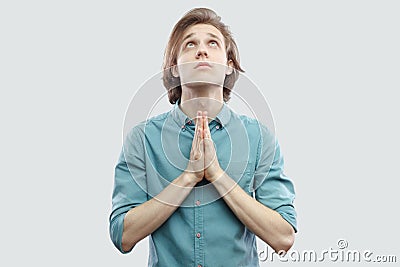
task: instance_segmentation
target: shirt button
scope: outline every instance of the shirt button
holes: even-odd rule
[[[195,202],[196,206],[199,206],[201,202],[198,200]]]
[[[220,127],[219,125],[216,125],[216,126],[217,131]]]
[[[200,238],[201,236],[200,232],[199,234],[198,232],[196,235],[197,238]]]

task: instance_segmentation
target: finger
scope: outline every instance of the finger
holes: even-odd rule
[[[200,117],[200,120],[199,127],[202,131],[201,130],[202,134],[200,137],[202,140],[204,137],[204,113],[200,111],[198,113]]]
[[[204,141],[201,137],[199,140],[198,149],[199,147],[199,151],[203,156],[204,152],[204,144],[205,146]],[[202,130],[201,130],[202,132],[204,131]]]
[[[196,122],[195,133],[195,137],[194,139],[196,152],[200,155],[201,155],[202,151],[200,146],[203,136],[202,119],[202,112],[200,111],[197,112]]]
[[[200,122],[201,124],[201,119],[202,113],[201,111],[197,111],[196,120],[195,118],[195,123],[196,125],[195,126],[196,131]]]
[[[207,113],[208,115],[207,111],[204,111],[203,114],[203,124],[204,134],[204,138],[211,138],[211,135],[209,127]]]
[[[197,112],[196,123],[197,137],[199,140],[200,141],[203,137],[203,129],[202,116],[202,112],[200,111]]]
[[[191,152],[193,155],[193,156],[198,153],[199,147],[199,142],[200,140],[199,135],[201,134],[200,131],[199,127],[198,127],[200,122],[200,118],[199,114],[201,113],[197,112],[198,116],[196,116],[195,130],[194,137],[192,143],[192,147]]]

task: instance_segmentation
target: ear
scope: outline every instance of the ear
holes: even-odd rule
[[[171,67],[171,72],[174,77],[177,78],[179,77],[179,74],[177,65],[175,65]]]
[[[226,75],[229,75],[233,73],[233,66],[234,68],[233,62],[232,60],[228,60],[227,62]]]

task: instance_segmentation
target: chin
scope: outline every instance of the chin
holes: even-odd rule
[[[222,86],[223,84],[209,82],[197,81],[191,81],[193,82],[188,82],[181,85],[184,85],[189,88],[196,89],[203,89],[218,88],[222,88]]]
[[[190,87],[196,87],[203,86],[201,87],[208,86],[216,86],[220,87],[223,86],[225,77],[217,76],[208,74],[206,75],[194,75],[191,77],[187,79],[181,79],[181,84]]]

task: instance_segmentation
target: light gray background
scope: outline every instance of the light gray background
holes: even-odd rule
[[[286,172],[295,182],[297,192],[298,230],[294,250],[323,250],[336,247],[337,239],[343,238],[349,242],[349,249],[370,250],[376,254],[400,256],[398,243],[400,222],[398,214],[398,157],[400,129],[398,125],[400,74],[399,1],[232,1],[143,1],[139,4],[132,1],[2,1],[0,5],[0,48],[1,179],[0,195],[1,221],[1,266],[144,266],[147,261],[147,241],[141,242],[132,254],[121,256],[113,246],[107,233],[113,182],[113,170],[121,148],[124,116],[134,92],[150,77],[160,70],[164,49],[173,25],[189,9],[199,6],[212,7],[232,29],[240,50],[242,63],[247,75],[259,86],[269,101],[275,120],[277,133],[286,161]],[[260,266],[282,266],[286,263],[267,263]],[[299,266],[310,266],[306,263],[295,263]]]

